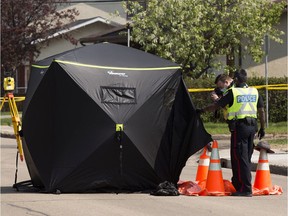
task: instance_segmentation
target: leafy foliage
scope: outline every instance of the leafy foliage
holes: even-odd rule
[[[286,3],[272,3],[272,1],[262,0],[184,0],[180,1],[172,0],[149,0],[145,11],[137,2],[133,2],[126,8],[127,12],[135,15],[131,18],[133,25],[132,40],[142,45],[145,50],[153,53],[182,65],[185,74],[194,78],[198,78],[203,74],[208,72],[210,68],[216,68],[221,66],[221,62],[216,57],[220,55],[234,55],[238,53],[241,45],[241,56],[251,54],[255,61],[259,61],[263,54],[262,48],[265,33],[269,34],[271,39],[278,42],[282,42],[279,36],[284,33],[272,27],[278,22],[281,14]]]
[[[47,38],[52,34],[64,28],[65,28],[65,22],[73,22],[78,14],[77,9],[57,11],[57,5],[69,1],[67,0],[25,0],[1,0],[1,62],[4,70],[11,70],[16,68],[24,62],[33,60],[39,53],[40,45],[37,41],[42,39],[41,45],[45,46],[48,42]],[[69,35],[61,35],[75,44],[76,41]]]

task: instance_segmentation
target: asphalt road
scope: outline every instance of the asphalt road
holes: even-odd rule
[[[32,193],[16,192],[11,186],[14,182],[16,145],[16,139],[11,139],[1,138],[1,216],[23,216],[27,215],[38,216],[118,216],[160,216],[190,215],[205,216],[224,216],[229,215],[238,216],[269,216],[273,215],[282,216],[287,216],[287,176],[272,175],[272,184],[282,186],[285,194],[270,196],[238,197],[224,196],[226,197],[191,197],[187,196],[169,197],[157,197],[139,193],[127,194],[63,194],[59,195],[38,193]],[[189,160],[181,175],[181,180],[194,180],[197,167],[196,161],[199,155],[194,155]],[[18,181],[30,180],[25,163],[19,161],[19,165]],[[224,178],[231,179],[231,169],[222,169]]]

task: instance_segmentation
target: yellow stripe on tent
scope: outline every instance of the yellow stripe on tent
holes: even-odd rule
[[[39,68],[44,68],[42,69],[46,68],[49,68],[49,66],[45,66],[32,64],[32,67]]]
[[[95,65],[85,64],[74,62],[58,60],[53,60],[56,62],[65,64],[69,64],[77,66],[85,67],[96,68],[104,69],[117,70],[141,70],[145,71],[152,70],[164,70],[179,69],[182,67],[178,66],[164,67],[150,68],[135,68],[117,67],[103,66]]]

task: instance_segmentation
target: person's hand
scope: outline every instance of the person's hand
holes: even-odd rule
[[[197,114],[200,115],[205,112],[203,111],[205,110],[197,108],[196,111]]]
[[[260,141],[265,135],[265,131],[264,128],[260,128],[259,132],[258,130],[258,135],[257,135]]]
[[[219,97],[215,92],[214,90],[210,95],[212,101],[214,102],[220,99],[219,98]]]

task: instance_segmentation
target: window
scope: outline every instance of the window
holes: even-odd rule
[[[101,93],[102,93],[101,97],[101,102],[103,103],[122,104],[136,104],[136,89],[134,88],[116,87],[101,87]]]

